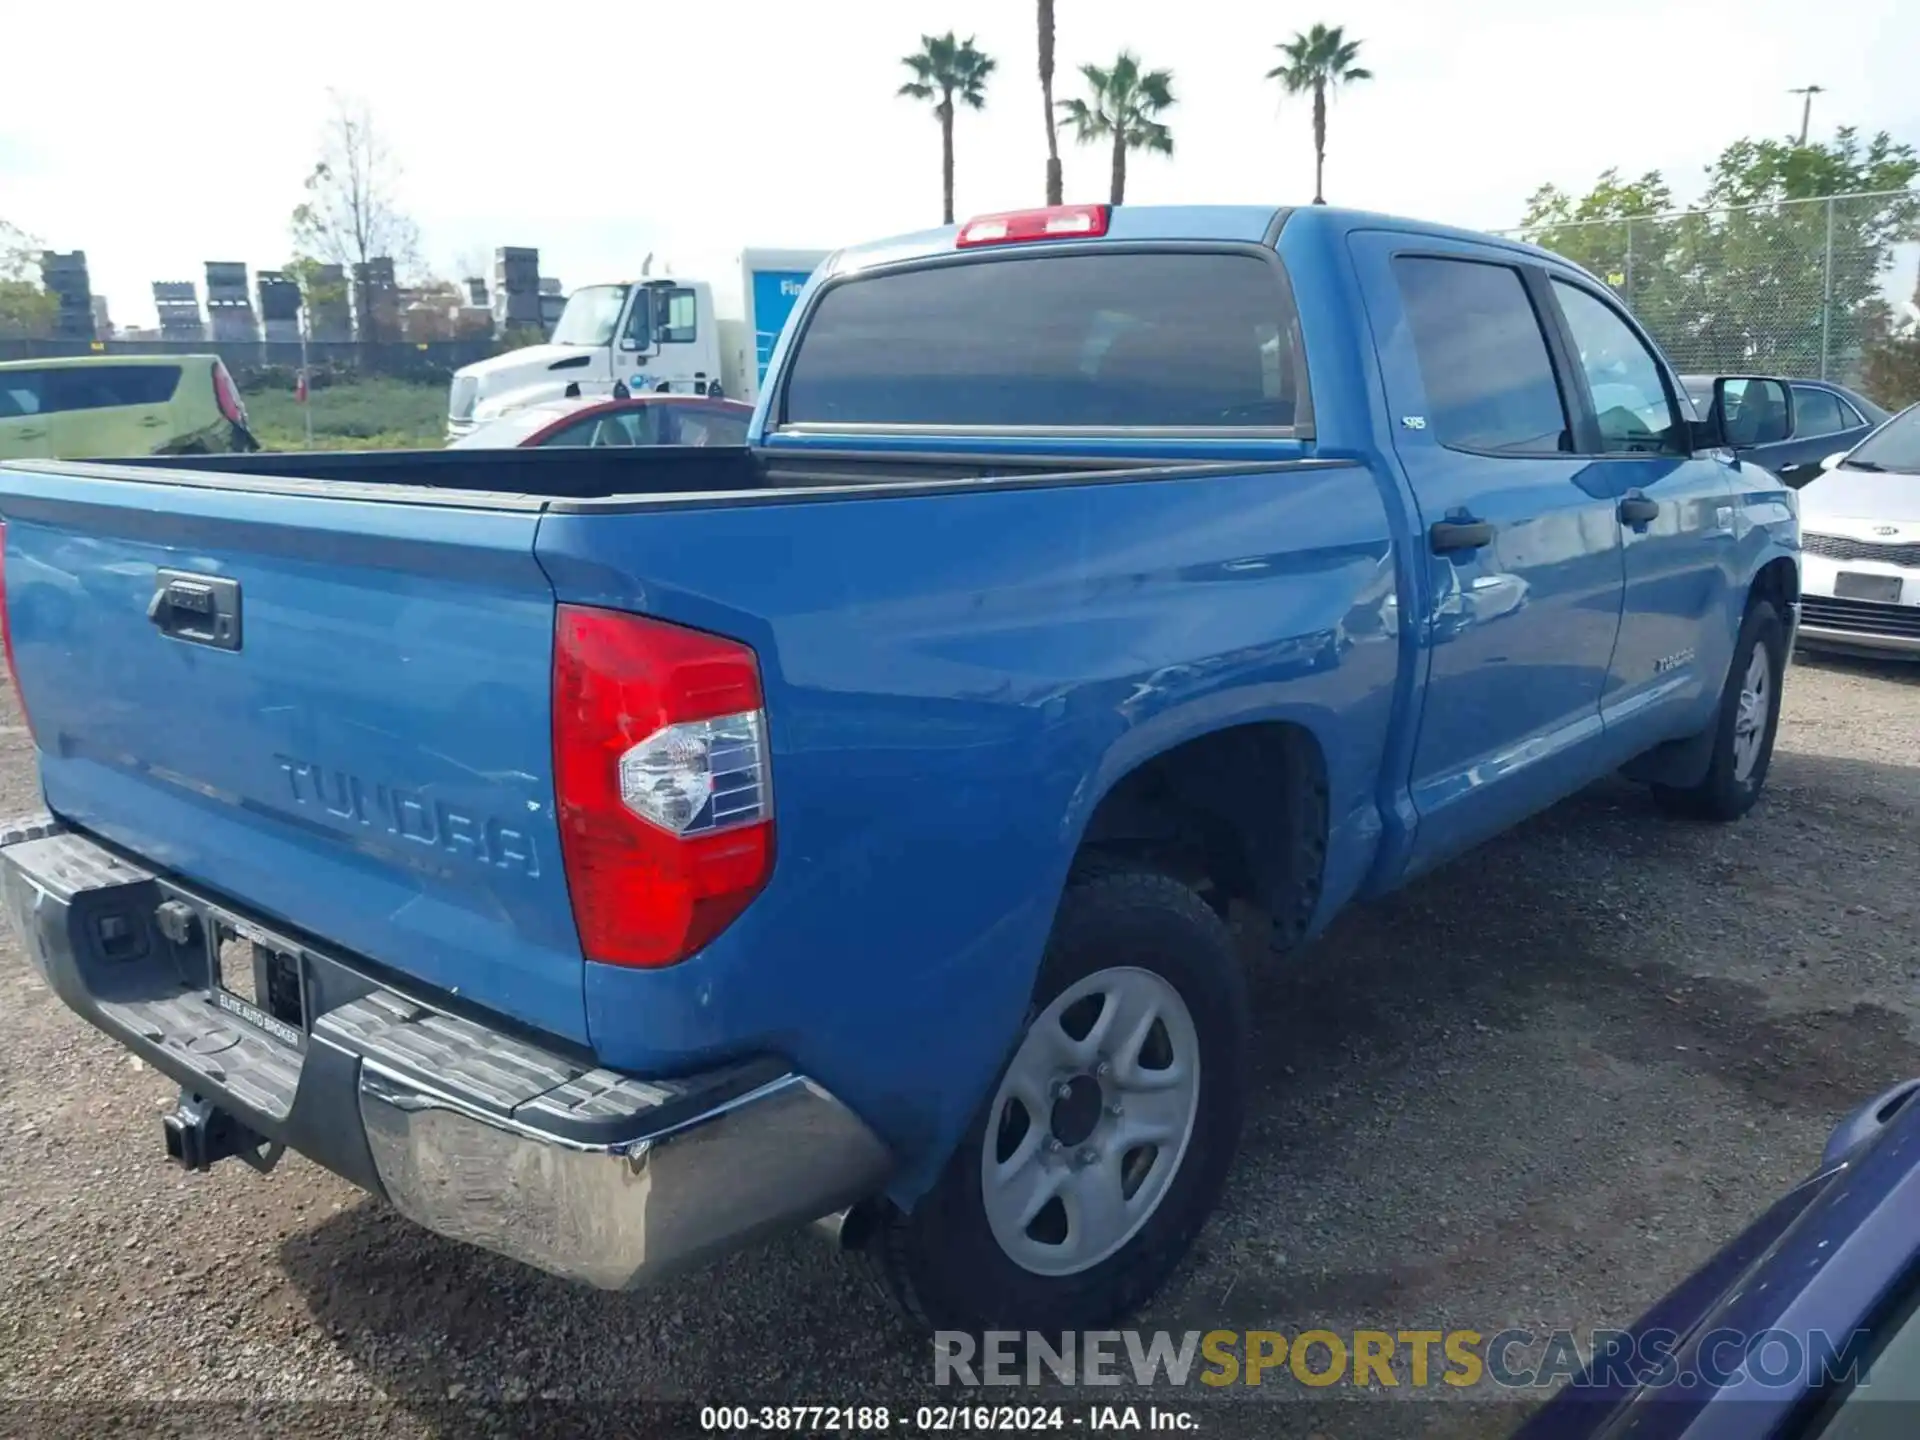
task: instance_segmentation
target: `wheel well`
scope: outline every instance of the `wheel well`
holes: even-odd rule
[[[1785,557],[1779,557],[1765,564],[1756,575],[1750,589],[1750,599],[1768,599],[1775,607],[1784,622],[1787,618],[1791,605],[1799,599],[1798,572],[1793,562]]]
[[[1150,759],[1122,778],[1100,801],[1088,825],[1077,862],[1110,858],[1144,861],[1196,887],[1223,916],[1235,900],[1253,906],[1270,918],[1274,948],[1284,949],[1303,939],[1320,900],[1328,837],[1328,797],[1324,754],[1312,733],[1298,725],[1274,722],[1236,726],[1198,737]]]

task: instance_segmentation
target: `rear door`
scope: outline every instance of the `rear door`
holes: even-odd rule
[[[436,988],[503,1012],[550,1033],[584,1042],[583,971],[554,822],[550,701],[554,615],[552,592],[532,553],[537,508],[451,492],[314,492],[239,475],[53,465],[0,471],[7,618],[48,805],[58,815],[249,908]],[[222,638],[208,616],[228,615]]]
[[[1430,593],[1428,681],[1413,766],[1412,795],[1420,815],[1411,868],[1424,870],[1590,780],[1601,696],[1618,629],[1623,577],[1619,527],[1606,478],[1578,453],[1573,431],[1578,415],[1556,365],[1543,272],[1508,251],[1376,230],[1351,237],[1381,365],[1395,447],[1417,501]]]
[[[64,458],[103,458],[149,455],[173,440],[176,427],[170,405],[183,373],[179,364],[108,363],[49,368],[45,387],[53,417],[54,454]]]
[[[0,369],[0,459],[35,458],[53,455],[51,417],[46,414],[45,379],[48,372],[42,369]]]
[[[1864,419],[1842,397],[1824,386],[1795,384],[1791,387],[1793,403],[1793,432],[1779,463],[1767,465],[1785,482],[1798,488],[1819,473],[1820,462],[1830,455],[1851,449],[1871,430]]]

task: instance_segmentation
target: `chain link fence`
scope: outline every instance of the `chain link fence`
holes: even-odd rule
[[[1563,221],[1503,233],[1540,245],[1582,265],[1617,292],[1685,374],[1754,372],[1829,379],[1859,390],[1889,408],[1920,399],[1920,190],[1903,190],[1596,221]]]

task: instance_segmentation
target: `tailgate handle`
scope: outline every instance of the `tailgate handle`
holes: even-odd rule
[[[164,635],[189,643],[236,651],[241,648],[240,593],[238,582],[229,578],[165,569],[156,571],[156,587],[147,609],[147,617]]]

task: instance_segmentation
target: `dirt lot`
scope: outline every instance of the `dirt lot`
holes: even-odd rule
[[[1261,1079],[1238,1177],[1196,1260],[1140,1323],[1164,1329],[1575,1326],[1623,1324],[1806,1171],[1833,1120],[1868,1093],[1920,1069],[1920,930],[1914,878],[1920,853],[1920,670],[1804,660],[1793,669],[1769,796],[1749,821],[1725,830],[1663,822],[1635,787],[1603,784],[1385,904],[1352,912],[1295,968],[1259,981]],[[161,1422],[149,1400],[336,1401],[281,1410],[201,1409],[194,1424],[404,1435],[573,1428],[587,1412],[539,1412],[537,1402],[600,1402],[634,1434],[650,1428],[645,1402],[928,1400],[928,1352],[894,1324],[857,1271],[805,1236],[737,1257],[692,1280],[633,1298],[587,1293],[434,1238],[297,1158],[263,1180],[238,1165],[190,1178],[161,1163],[157,1116],[173,1099],[168,1085],[66,1011],[30,974],[9,934],[0,963],[0,1128],[13,1164],[0,1195],[0,1400],[64,1402],[4,1412],[6,1425],[50,1435],[63,1417],[98,1434],[113,1413],[133,1429]],[[1505,1434],[1521,1409],[1374,1399],[1308,1418],[1301,1405],[1200,1409],[1208,1433]],[[9,707],[0,741],[0,803],[17,812],[35,803],[24,735]],[[1153,1396],[1203,1408],[1210,1395]],[[537,1408],[494,1412],[497,1398]]]

